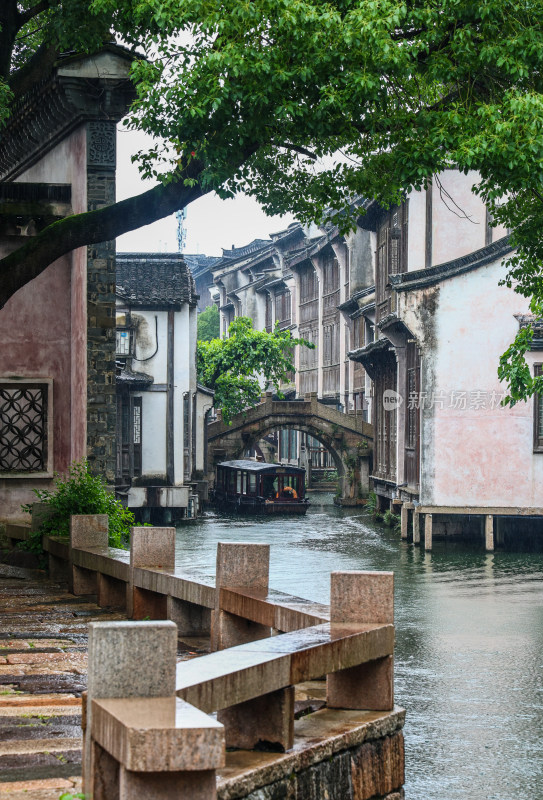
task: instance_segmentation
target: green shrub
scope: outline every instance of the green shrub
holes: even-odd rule
[[[39,501],[49,507],[51,514],[44,518],[39,530],[34,533],[31,539],[23,544],[24,549],[41,552],[41,538],[43,534],[69,536],[70,516],[74,514],[107,514],[109,519],[109,545],[115,547],[125,547],[129,540],[130,528],[136,524],[133,514],[118,501],[100,476],[93,475],[89,472],[88,464],[86,460],[80,463],[74,462],[65,475],[56,475],[54,490],[33,490]],[[27,505],[22,508],[30,513],[32,505]]]
[[[391,509],[387,509],[383,516],[383,521],[385,525],[395,530],[399,530],[401,522],[400,520],[400,516],[393,513]]]
[[[367,501],[365,505],[365,509],[370,513],[375,516],[377,509],[377,496],[375,491],[370,491],[368,495]]]
[[[323,476],[323,480],[327,482],[330,482],[337,481],[339,476],[337,470],[333,469],[335,470],[328,470],[324,472]]]

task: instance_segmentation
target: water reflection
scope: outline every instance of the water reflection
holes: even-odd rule
[[[330,495],[314,496],[306,518],[228,518],[209,513],[204,519],[181,527],[178,532],[178,565],[213,576],[217,541],[250,541],[271,543],[270,582],[273,588],[328,603],[330,570],[344,569],[394,570],[397,643],[396,652],[396,701],[408,709],[406,728],[407,767],[406,796],[410,800],[506,800],[543,797],[543,622],[543,556],[532,553],[486,553],[460,544],[436,545],[431,554],[400,541],[398,535],[379,526],[358,510],[341,510],[332,505]]]

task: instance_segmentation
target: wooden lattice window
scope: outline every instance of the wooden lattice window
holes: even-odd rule
[[[339,363],[339,327],[337,323],[332,323],[323,327],[323,365],[326,366]]]
[[[291,297],[289,289],[284,289],[286,290],[277,291],[275,298],[275,318],[278,323],[290,323],[291,315]]]
[[[323,294],[325,295],[335,292],[339,287],[339,267],[337,259],[333,258],[325,263],[324,268],[324,279]]]
[[[0,474],[2,478],[26,475],[39,475],[46,477],[52,473],[52,381],[48,379],[39,380],[23,379],[0,379]]]
[[[311,301],[318,298],[318,280],[317,275],[312,265],[308,265],[301,270],[300,271],[300,302],[303,303]]]
[[[385,212],[377,230],[376,280],[377,323],[391,311],[391,292],[389,284],[389,275],[407,272],[408,214],[408,200],[399,206]]]

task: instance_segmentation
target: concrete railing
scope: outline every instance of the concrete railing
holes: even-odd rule
[[[269,544],[219,543],[215,584],[175,569],[175,528],[132,528],[130,552],[107,547],[107,516],[72,516],[70,543],[44,536],[44,546],[57,577],[63,572],[75,594],[96,594],[99,605],[126,608],[128,615],[143,621],[91,623],[89,636],[88,695],[84,717],[84,791],[96,800],[187,796],[196,800],[216,800],[218,772],[225,766],[226,748],[283,752],[284,770],[297,771],[325,752],[310,739],[300,765],[288,762],[295,737],[294,686],[326,676],[326,704],[329,715],[335,709],[363,710],[372,714],[357,721],[356,734],[351,729],[346,740],[368,747],[367,738],[379,740],[370,763],[380,763],[385,719],[390,728],[382,771],[392,774],[375,785],[392,800],[403,781],[403,712],[393,707],[393,573],[332,572],[330,607],[269,590]],[[177,635],[210,634],[213,653],[176,664]],[[359,755],[352,756],[350,770],[368,769]],[[339,749],[336,717],[329,723]],[[251,796],[225,790],[224,798]],[[358,790],[360,800],[373,796]]]

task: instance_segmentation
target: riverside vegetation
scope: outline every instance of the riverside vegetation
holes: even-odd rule
[[[33,490],[39,502],[47,507],[48,513],[43,515],[43,520],[39,528],[31,533],[31,538],[25,542],[20,543],[19,547],[38,554],[42,552],[42,535],[50,535],[69,537],[70,515],[87,514],[107,514],[109,522],[109,546],[125,549],[130,539],[130,528],[135,525],[134,515],[117,500],[111,488],[107,486],[102,477],[90,474],[87,461],[72,463],[65,475],[55,475],[55,488],[51,490]],[[30,513],[32,509],[32,504],[23,505],[24,510]]]

